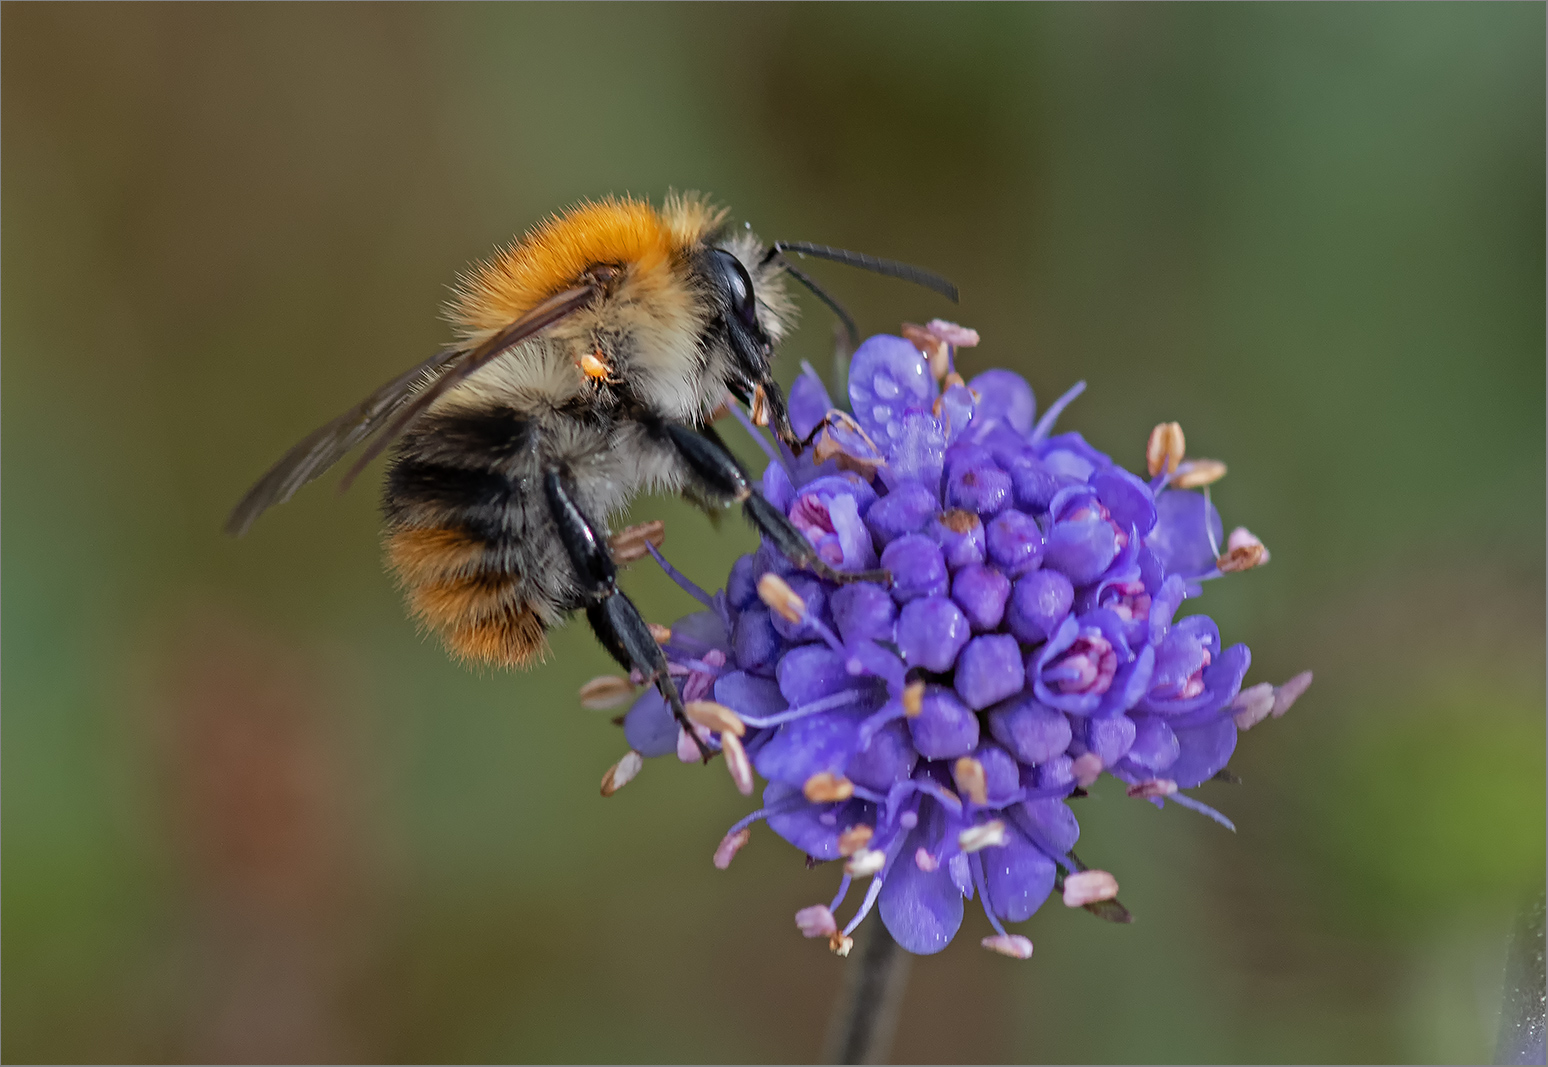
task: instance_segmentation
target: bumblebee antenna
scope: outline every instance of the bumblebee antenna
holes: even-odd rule
[[[765,262],[776,256],[788,253],[825,259],[914,283],[941,294],[956,303],[959,296],[957,287],[946,278],[925,269],[895,261],[877,258],[861,253],[810,243],[776,241],[765,256]]]
[[[831,309],[840,320],[847,335],[851,352],[857,348],[860,340],[857,326],[854,320],[841,303],[825,291],[810,277],[796,268],[786,259],[782,259],[782,265],[789,275],[806,288]]]

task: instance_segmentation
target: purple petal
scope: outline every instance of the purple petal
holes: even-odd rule
[[[1189,491],[1167,491],[1156,498],[1157,521],[1146,540],[1147,545],[1159,559],[1168,574],[1176,573],[1188,577],[1196,577],[1214,570],[1216,557],[1206,530],[1206,511],[1209,530],[1213,530],[1215,545],[1223,545],[1221,520],[1218,513],[1200,493]]]
[[[756,584],[759,575],[755,573],[755,563],[753,554],[747,554],[738,558],[733,565],[726,586],[727,601],[733,609],[740,612],[758,603]]]
[[[857,713],[848,710],[811,714],[780,726],[767,743],[763,744],[753,758],[756,771],[766,779],[799,786],[814,774],[826,772],[836,776],[843,775],[850,760],[858,749],[860,719]]]
[[[891,865],[880,893],[878,904],[882,921],[899,945],[911,953],[923,955],[939,952],[950,942],[961,925],[964,913],[963,896],[952,880],[946,863],[929,872],[921,871],[912,858],[919,847],[929,847],[922,825],[909,834],[903,845],[899,859]]]
[[[969,511],[957,509],[938,516],[925,526],[924,533],[939,545],[948,568],[953,571],[965,566],[982,563],[985,558],[985,528],[978,516]]]
[[[648,758],[662,756],[676,751],[679,728],[664,700],[657,690],[650,689],[641,693],[625,716],[624,727],[625,738],[630,747]]]
[[[1044,566],[1062,572],[1077,586],[1086,584],[1100,577],[1118,554],[1116,532],[1110,523],[1099,518],[1055,523],[1048,533],[1043,558]]]
[[[795,498],[795,487],[788,473],[782,464],[772,462],[765,470],[762,481],[763,496],[772,504],[782,511],[787,511]]]
[[[773,624],[770,611],[759,606],[743,611],[737,619],[732,632],[732,646],[736,664],[744,670],[768,670],[772,668],[782,647],[781,639]]]
[[[1127,754],[1127,759],[1152,774],[1167,770],[1176,760],[1180,752],[1180,744],[1177,737],[1166,723],[1158,717],[1150,715],[1138,715],[1134,717],[1136,725],[1136,736]]]
[[[948,572],[940,548],[928,537],[917,534],[907,534],[891,542],[881,554],[881,566],[891,572],[893,580],[892,595],[900,604],[921,596],[944,595],[948,588]]]
[[[972,754],[984,769],[987,798],[990,805],[1000,805],[1006,803],[1020,788],[1020,771],[1016,758],[1000,745],[990,741],[982,741]]]
[[[882,472],[884,478],[915,480],[932,487],[939,485],[946,442],[944,430],[940,423],[928,410],[905,412],[898,422],[899,428],[887,449],[887,465]]]
[[[1046,640],[1055,633],[1068,616],[1074,599],[1074,590],[1070,579],[1059,571],[1043,569],[1016,580],[1006,611],[1006,623],[1012,634],[1027,644],[1035,644]]]
[[[744,671],[735,671],[723,675],[716,680],[714,688],[715,700],[740,714],[758,717],[766,717],[786,710],[790,706],[772,679],[749,674]]]
[[[1176,730],[1180,754],[1167,770],[1167,776],[1176,782],[1180,788],[1191,788],[1209,779],[1225,767],[1235,749],[1237,729],[1233,720],[1227,717],[1211,724],[1190,729]]]
[[[959,508],[976,513],[986,518],[998,513],[1012,502],[1012,477],[989,461],[977,463],[954,467],[947,481],[946,500],[948,507]]]
[[[956,690],[968,706],[976,710],[982,709],[1021,691],[1025,683],[1026,674],[1016,637],[1004,634],[986,634],[972,638],[959,654],[954,683]]]
[[[1037,569],[1042,560],[1044,541],[1041,531],[1032,517],[1018,510],[1006,510],[989,522],[986,533],[988,556],[1008,577],[1016,578]]]
[[[970,753],[979,743],[979,721],[973,711],[961,702],[953,691],[942,686],[928,684],[923,697],[921,713],[907,721],[914,746],[923,757],[930,760],[954,758]]]
[[[807,366],[791,385],[787,395],[787,406],[792,428],[798,437],[805,438],[824,419],[833,406],[821,379]]]
[[[1027,435],[1031,430],[1035,413],[1035,401],[1032,387],[1018,374],[1004,369],[990,369],[976,376],[968,385],[980,396],[975,417],[981,420],[990,417],[1002,419],[1021,435]]]
[[[900,536],[919,532],[939,512],[936,495],[917,481],[904,481],[895,486],[888,494],[877,501],[865,514],[865,523],[872,533],[878,547],[884,548]]]
[[[846,656],[821,644],[810,644],[791,649],[780,659],[776,669],[776,676],[782,693],[792,706],[799,706],[851,687],[853,682],[846,668]]]
[[[908,780],[918,760],[918,754],[911,742],[908,731],[901,721],[887,724],[874,734],[867,745],[851,759],[845,773],[855,784],[884,794],[897,784]]]
[[[1129,472],[1117,467],[1113,467],[1095,474],[1090,483],[1117,524],[1124,529],[1137,528],[1141,535],[1148,533],[1155,524],[1157,515],[1154,500],[1148,485]]]
[[[1087,720],[1084,741],[1088,750],[1094,753],[1101,759],[1104,766],[1111,766],[1127,754],[1136,737],[1136,724],[1124,714],[1110,717]]]
[[[992,911],[1002,919],[1012,922],[1024,921],[1032,916],[1052,891],[1055,881],[1055,864],[1047,855],[1016,832],[1012,830],[1005,846],[987,848],[980,854],[985,871],[986,893]]]
[[[961,608],[975,633],[996,630],[1004,617],[1006,602],[1011,590],[1011,581],[994,568],[974,563],[958,571],[953,578],[951,593],[953,601]]]
[[[1023,694],[993,707],[988,714],[988,724],[991,735],[1026,764],[1041,764],[1063,753],[1069,746],[1073,730],[1065,715],[1040,703],[1031,694]]]
[[[852,356],[848,374],[848,393],[855,418],[884,450],[901,432],[901,417],[909,407],[928,406],[935,396],[937,387],[924,356],[906,339],[889,335],[876,335],[864,341]]]
[[[1018,817],[1016,822],[1017,828],[1027,834],[1039,847],[1057,854],[1067,853],[1079,839],[1079,826],[1075,816],[1063,799],[1046,798],[1025,802],[1009,810]]]
[[[897,644],[908,666],[939,673],[949,670],[971,635],[970,625],[965,615],[951,600],[941,596],[930,596],[914,599],[903,606],[896,628]]]
[[[841,639],[846,643],[868,640],[889,642],[893,640],[897,607],[889,592],[877,584],[861,582],[842,586],[832,593],[830,601],[831,611]]]

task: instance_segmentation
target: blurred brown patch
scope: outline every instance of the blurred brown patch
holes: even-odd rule
[[[217,1062],[333,1062],[359,1059],[363,1050],[342,1009],[369,910],[366,838],[358,803],[362,791],[359,771],[342,750],[341,715],[324,679],[303,657],[226,614],[202,609],[179,628],[166,657],[161,733],[169,832],[187,881],[185,991],[172,1040],[190,1060]]]

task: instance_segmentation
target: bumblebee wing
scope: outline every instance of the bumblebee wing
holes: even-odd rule
[[[252,486],[230,514],[225,526],[227,534],[241,537],[264,510],[288,500],[302,486],[319,476],[379,428],[412,397],[421,384],[444,374],[447,366],[468,353],[466,347],[454,346],[443,350],[379,388],[359,404],[316,430],[297,444]]]
[[[461,346],[449,347],[380,388],[354,408],[325,425],[296,445],[247,492],[228,518],[225,530],[239,537],[266,508],[287,500],[303,485],[321,475],[357,445],[376,435],[375,439],[342,480],[341,491],[347,488],[366,465],[408,429],[411,423],[451,387],[510,348],[585,307],[601,290],[600,284],[587,284],[553,295],[471,350]]]

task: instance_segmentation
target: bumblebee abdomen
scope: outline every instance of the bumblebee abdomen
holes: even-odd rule
[[[438,633],[454,655],[497,666],[526,666],[546,654],[545,631],[573,606],[574,593],[562,560],[553,557],[551,526],[541,494],[530,492],[537,455],[534,422],[507,408],[477,412],[433,415],[404,441],[387,479],[383,502],[389,523],[386,547],[387,563],[405,590],[411,612],[428,628]]]

